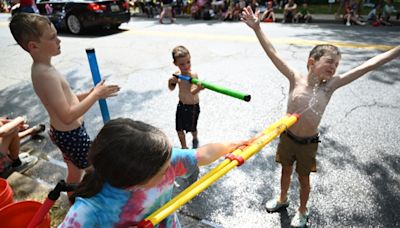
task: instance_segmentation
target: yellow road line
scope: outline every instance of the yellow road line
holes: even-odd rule
[[[136,29],[131,29],[125,33],[130,34],[145,36],[171,37],[177,37],[191,39],[221,41],[251,42],[258,42],[255,36],[231,35],[214,35],[201,33],[181,32],[170,32],[152,31]],[[314,46],[318,44],[324,44],[328,43],[340,47],[352,48],[377,50],[386,51],[396,46],[390,45],[375,44],[363,43],[345,42],[337,41],[322,41],[314,40],[292,39],[288,39],[277,38],[273,39],[270,39],[272,43],[277,44],[290,44],[302,46]]]
[[[221,41],[244,42],[258,42],[255,36],[233,35],[214,35],[202,33],[184,32],[169,32],[155,31],[136,29],[131,29],[124,33],[145,36],[170,37],[177,37],[190,39],[205,40]],[[318,44],[324,44],[328,43],[340,47],[350,48],[365,49],[377,50],[386,51],[396,46],[390,45],[377,44],[363,43],[347,42],[337,41],[321,41],[315,40],[293,39],[278,38],[270,39],[272,43],[277,44],[289,45],[310,46],[314,46]],[[0,27],[8,27],[9,22],[0,22]]]

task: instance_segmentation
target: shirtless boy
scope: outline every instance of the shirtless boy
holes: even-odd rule
[[[290,84],[287,108],[287,113],[293,113],[302,111],[300,120],[281,136],[276,155],[276,161],[281,163],[282,167],[281,184],[281,191],[278,197],[267,202],[266,207],[269,212],[274,212],[289,205],[287,194],[291,180],[294,162],[296,161],[296,169],[300,185],[300,205],[291,223],[292,227],[302,227],[306,225],[309,214],[306,205],[309,197],[310,189],[310,180],[309,178],[310,172],[316,172],[316,153],[318,148],[319,136],[318,127],[326,107],[334,91],[339,88],[357,79],[367,73],[379,67],[400,55],[400,45],[384,53],[378,55],[372,58],[360,65],[341,75],[335,75],[341,56],[337,47],[328,44],[315,46],[311,51],[307,62],[308,74],[304,76],[287,64],[276,51],[266,36],[261,29],[258,14],[254,14],[250,7],[244,9],[242,19],[249,27],[253,29],[260,43],[267,55],[282,74],[288,79]],[[314,105],[312,109],[306,109],[310,104]]]
[[[68,168],[67,183],[79,183],[82,177],[85,168],[89,166],[87,159],[88,150],[91,142],[84,125],[83,118],[84,113],[99,99],[104,99],[111,96],[115,96],[119,90],[118,85],[105,85],[104,81],[101,82],[88,92],[80,94],[74,94],[65,78],[59,73],[51,63],[51,57],[61,54],[60,44],[60,40],[57,35],[57,31],[47,17],[36,14],[19,13],[13,16],[10,25],[10,30],[14,38],[21,47],[31,55],[33,62],[31,69],[31,76],[34,89],[48,113],[51,127],[49,134],[52,140],[62,152]]]
[[[177,77],[173,76],[168,80],[168,87],[172,92],[175,88],[178,83],[179,89],[179,102],[177,107],[176,116],[176,129],[181,145],[184,150],[188,148],[186,141],[185,132],[191,132],[193,137],[192,144],[193,148],[198,148],[197,123],[200,111],[199,100],[198,94],[203,87],[196,85],[190,83],[190,82],[176,78]],[[180,69],[175,74],[188,76],[194,78],[198,78],[198,74],[191,70],[191,57],[188,49],[182,46],[177,46],[172,50],[173,63]]]

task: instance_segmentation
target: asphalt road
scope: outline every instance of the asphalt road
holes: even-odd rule
[[[174,128],[174,122],[178,91],[170,92],[167,88],[167,78],[175,71],[170,52],[175,45],[186,45],[191,52],[193,69],[203,80],[251,94],[253,99],[248,103],[206,90],[201,92],[201,112],[198,127],[200,144],[249,138],[280,118],[285,114],[288,88],[288,82],[274,67],[266,57],[253,32],[243,23],[232,23],[193,21],[182,19],[171,25],[161,25],[155,21],[133,18],[129,24],[122,25],[119,31],[93,35],[73,36],[66,33],[60,33],[62,54],[54,58],[53,63],[66,77],[75,91],[85,91],[93,86],[85,48],[94,47],[102,76],[110,83],[117,83],[122,87],[119,96],[108,100],[111,118],[128,117],[147,122],[160,128],[169,136],[174,146],[180,146]],[[399,227],[400,195],[399,115],[400,105],[400,59],[398,58],[379,69],[338,90],[332,98],[320,125],[322,143],[318,152],[318,172],[311,175],[312,189],[309,202],[311,226]],[[281,213],[268,214],[264,208],[265,202],[278,193],[280,168],[274,161],[274,157],[277,141],[273,141],[242,166],[233,170],[182,208],[181,213],[209,221],[223,227],[288,227],[298,205],[298,194],[299,186],[294,175],[289,197],[292,203],[287,210]],[[342,50],[342,59],[337,73],[343,73],[386,49],[399,44],[400,31],[398,27],[364,27],[323,24],[317,25],[264,24],[263,29],[270,37],[279,53],[293,67],[306,73],[306,58],[313,45],[320,42],[337,44]],[[48,118],[33,91],[30,82],[30,56],[16,45],[7,27],[8,15],[0,14],[0,115],[27,115],[31,124],[45,122],[48,126]],[[93,138],[103,124],[97,104],[87,113],[85,120],[90,134]],[[60,153],[45,139],[37,143],[53,163],[62,165]],[[47,176],[64,175],[53,170],[32,172],[46,182],[53,183]],[[210,169],[212,166],[200,168],[202,175]]]

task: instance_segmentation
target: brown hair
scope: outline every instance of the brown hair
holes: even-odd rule
[[[309,58],[313,58],[316,62],[317,61],[323,56],[328,53],[331,53],[339,56],[340,58],[341,56],[340,50],[336,46],[329,44],[320,44],[322,45],[317,45],[311,50],[309,54]],[[308,70],[309,66],[307,63],[307,68]]]
[[[152,178],[171,157],[172,148],[168,139],[164,133],[158,129],[148,124],[126,118],[120,118],[108,121],[101,130],[91,145],[88,157],[91,167],[86,170],[86,174],[76,190],[70,198],[73,203],[76,197],[90,198],[100,192],[104,184],[107,183],[116,188],[125,188],[144,183]]]
[[[327,53],[329,52],[339,56],[340,58],[341,54],[339,50],[336,46],[328,44],[320,44],[322,45],[317,45],[310,51],[309,58],[312,58],[316,60],[317,61],[323,56]]]
[[[43,29],[44,25],[51,25],[50,20],[46,17],[41,15],[30,13],[18,13],[13,16],[9,25],[10,30],[14,38],[17,42],[24,50],[29,52],[28,48],[28,44],[30,41],[34,41],[38,42],[40,38],[43,34]]]
[[[172,51],[172,55],[174,62],[175,62],[177,58],[186,57],[186,56],[190,56],[189,50],[185,47],[183,46],[176,46]]]

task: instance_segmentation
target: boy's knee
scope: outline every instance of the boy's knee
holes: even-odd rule
[[[310,189],[309,175],[308,177],[308,175],[306,176],[299,175],[298,177],[300,185],[301,188],[304,189]]]
[[[293,166],[283,165],[282,166],[282,177],[290,177],[292,174],[293,170]]]

